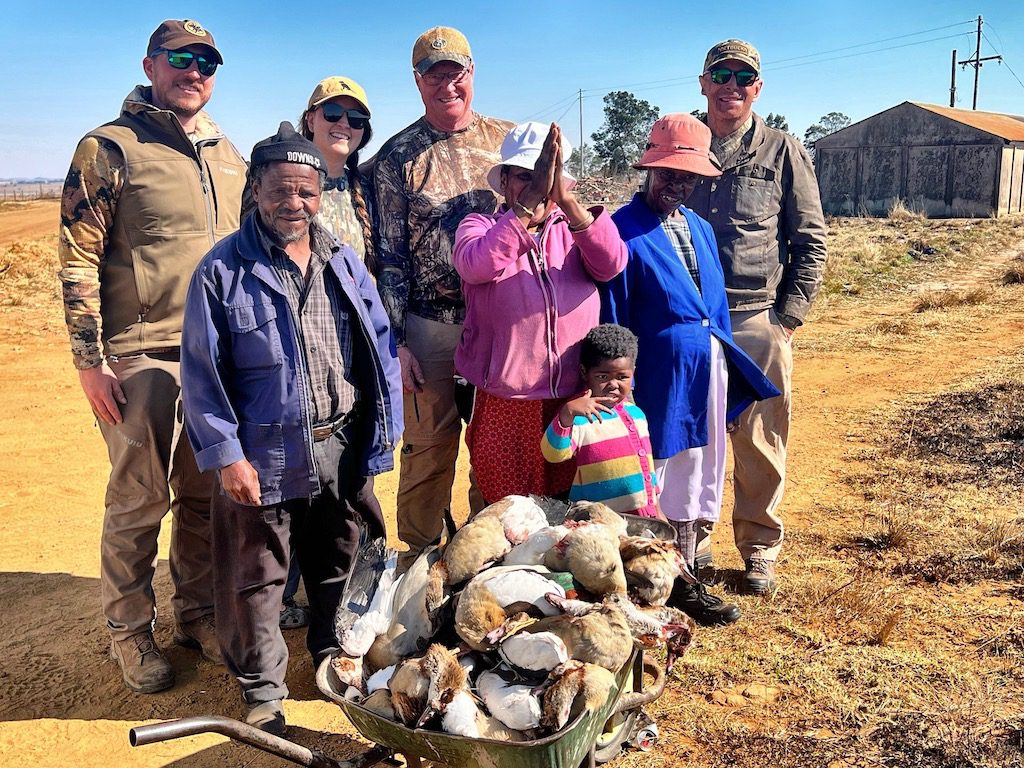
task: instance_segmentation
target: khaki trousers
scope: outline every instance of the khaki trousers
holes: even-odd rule
[[[213,477],[199,472],[183,426],[178,355],[177,350],[166,353],[125,357],[108,362],[123,388],[127,403],[120,406],[123,422],[118,425],[99,424],[108,450],[111,472],[106,491],[101,547],[101,597],[107,625],[113,639],[123,639],[151,627],[157,614],[152,583],[158,554],[157,543],[161,522],[169,509],[173,515],[169,564],[174,591],[171,602],[175,619],[182,624],[213,613],[210,537],[210,500]]]
[[[791,414],[792,347],[786,332],[772,309],[731,313],[733,336],[738,345],[756,362],[782,394],[774,398],[756,402],[740,416],[737,429],[730,434],[734,457],[734,489],[735,501],[733,513],[735,543],[744,560],[754,556],[774,561],[780,552],[784,536],[784,524],[778,510],[783,497],[786,473],[786,456]]]
[[[405,429],[400,457],[400,472],[397,499],[397,524],[399,538],[409,546],[409,552],[402,553],[400,565],[405,568],[427,546],[441,534],[445,515],[449,514],[462,426],[455,400],[454,353],[462,333],[462,325],[451,325],[408,314],[406,318],[406,341],[410,350],[420,363],[425,380],[421,392],[404,392]],[[475,511],[484,506],[471,474],[470,507]]]

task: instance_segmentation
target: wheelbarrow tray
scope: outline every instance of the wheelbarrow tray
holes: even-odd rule
[[[436,731],[410,728],[376,714],[353,702],[345,699],[331,682],[333,675],[329,660],[325,660],[317,674],[317,683],[323,693],[337,703],[362,737],[403,754],[462,768],[579,768],[602,732],[606,722],[616,710],[616,706],[628,680],[639,652],[637,650],[615,676],[615,682],[607,701],[594,712],[584,712],[558,732],[537,740],[518,742],[477,739]]]

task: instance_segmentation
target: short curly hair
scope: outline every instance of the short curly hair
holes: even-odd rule
[[[590,330],[581,343],[580,358],[581,365],[586,369],[592,368],[604,360],[613,360],[619,358],[627,358],[635,363],[638,350],[638,344],[636,336],[627,328],[616,324],[602,324]]]

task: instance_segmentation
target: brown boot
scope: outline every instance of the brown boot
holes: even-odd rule
[[[217,664],[224,664],[217,637],[215,620],[213,614],[208,614],[197,619],[181,624],[176,624],[173,635],[174,642],[179,645],[198,649],[204,659]]]
[[[175,674],[171,665],[164,657],[155,642],[152,632],[147,630],[136,634],[122,640],[111,640],[110,655],[121,666],[123,681],[128,688],[138,693],[155,693],[171,687],[175,680]]]

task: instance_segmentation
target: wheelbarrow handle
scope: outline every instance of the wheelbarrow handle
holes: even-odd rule
[[[353,761],[337,761],[316,750],[310,749],[231,718],[216,716],[198,716],[133,727],[129,732],[129,741],[133,747],[207,733],[219,734],[308,768],[367,768],[391,756],[392,751],[385,747],[375,747]]]
[[[627,692],[621,695],[615,707],[613,714],[620,714],[638,708],[655,700],[661,696],[666,684],[666,674],[659,664],[645,653],[641,651],[643,671],[654,678],[652,685],[645,690]]]

